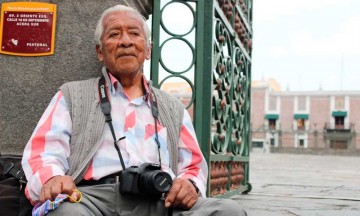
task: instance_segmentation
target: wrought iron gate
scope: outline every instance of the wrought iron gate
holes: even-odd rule
[[[153,50],[151,66],[151,78],[155,85],[162,86],[168,79],[180,79],[184,81],[190,86],[192,93],[187,108],[193,109],[193,121],[201,149],[209,165],[209,174],[207,195],[226,197],[239,193],[248,193],[251,189],[249,182],[249,155],[250,133],[250,99],[252,30],[252,0],[153,0],[152,30]],[[168,66],[164,50],[168,44],[175,41],[184,44],[188,51],[186,57],[188,62],[183,68]],[[179,32],[178,29],[171,29],[167,24],[169,10],[173,12],[169,16],[184,16],[184,14],[176,14],[177,10],[170,10],[172,8],[183,8],[192,20],[185,30]],[[163,76],[159,71],[163,71]]]

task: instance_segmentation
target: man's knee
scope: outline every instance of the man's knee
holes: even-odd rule
[[[189,211],[195,214],[190,214],[193,215],[207,215],[226,216],[245,216],[247,215],[242,205],[233,200],[229,199],[209,198],[200,198],[193,208]],[[182,213],[178,215],[191,215],[186,213],[182,212]]]
[[[222,212],[226,213],[223,215],[245,216],[247,215],[242,205],[241,205],[237,202],[233,200],[229,199],[221,199],[221,204]]]

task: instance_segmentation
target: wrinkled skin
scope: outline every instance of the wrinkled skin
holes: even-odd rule
[[[40,202],[44,202],[49,199],[53,201],[59,193],[67,194],[71,197],[70,201],[77,200],[79,200],[80,196],[79,192],[75,191],[76,187],[75,183],[73,180],[71,176],[54,176],[45,183],[41,189]]]
[[[101,39],[101,46],[97,45],[96,49],[99,60],[103,63],[109,72],[118,79],[124,88],[135,86],[136,88],[141,87],[141,80],[144,61],[150,59],[151,53],[151,45],[146,39],[146,34],[142,24],[141,18],[130,12],[114,12],[105,16],[103,23],[103,33]]]
[[[165,201],[165,206],[168,207],[172,206],[186,210],[191,209],[198,199],[198,195],[193,185],[187,179],[179,178],[174,180],[173,184],[169,192],[167,193]]]

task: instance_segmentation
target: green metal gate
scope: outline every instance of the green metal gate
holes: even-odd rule
[[[184,81],[191,87],[192,93],[190,101],[187,107],[193,109],[194,124],[201,149],[209,165],[209,174],[207,195],[226,197],[239,193],[248,193],[251,189],[249,182],[249,155],[250,133],[250,99],[252,28],[252,0],[172,0],[153,0],[152,30],[153,50],[151,66],[151,78],[155,85],[161,87],[166,80],[173,79],[179,79]],[[175,41],[186,46],[188,63],[184,67],[176,68],[169,66],[164,50],[168,44]],[[184,20],[190,17],[192,21],[183,32],[169,28],[166,23],[169,19],[169,11],[173,11],[170,16],[183,16]],[[186,11],[186,16],[171,9],[180,8]]]

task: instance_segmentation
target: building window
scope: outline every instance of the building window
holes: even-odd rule
[[[306,129],[305,125],[306,127],[306,122],[309,118],[309,114],[304,114],[296,113],[298,114],[294,114],[294,121],[295,119],[294,124],[295,124],[294,129],[300,130],[304,130]]]
[[[343,97],[335,97],[335,109],[337,110],[341,110],[345,108],[345,98]]]
[[[304,96],[301,97],[300,95],[298,98],[298,103],[297,110],[300,111],[306,111],[306,97]]]
[[[270,144],[271,146],[275,146],[275,139],[273,138],[270,139]]]
[[[252,143],[252,147],[255,148],[263,148],[263,142],[261,141],[253,141]]]
[[[269,110],[272,111],[276,111],[277,109],[277,100],[276,96],[269,96]]]
[[[276,119],[271,119],[267,120],[269,121],[269,129],[272,130],[276,130]]]
[[[335,116],[335,129],[344,129],[344,117],[342,116]]]
[[[347,141],[341,140],[331,140],[330,143],[330,148],[335,149],[347,149]]]
[[[297,120],[297,129],[300,130],[305,130],[305,119],[300,119],[302,118],[298,119]]]
[[[304,140],[305,139],[299,139],[299,147],[304,148],[304,142],[305,144]]]

